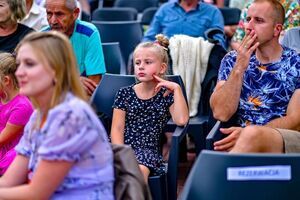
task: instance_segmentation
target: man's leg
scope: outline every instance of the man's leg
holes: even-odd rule
[[[235,145],[231,151],[229,152],[232,153],[253,153],[257,152],[274,153],[283,153],[284,151],[284,142],[282,136],[278,130],[271,128],[263,126],[249,126],[244,128],[239,137]]]

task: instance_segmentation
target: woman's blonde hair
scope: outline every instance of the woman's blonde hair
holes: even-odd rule
[[[8,53],[2,52],[4,53],[0,53],[0,78],[1,80],[4,76],[8,76],[11,78],[14,88],[16,89],[18,88],[18,84],[17,79],[15,75],[16,69],[17,69],[16,65],[16,61],[14,56],[10,53]]]
[[[153,48],[153,49],[157,54],[160,58],[162,62],[166,64],[168,67],[169,63],[169,53],[168,55],[169,49],[168,51],[169,42],[168,38],[162,34],[159,34],[155,36],[156,40],[153,42],[143,42],[138,45],[137,46],[134,51],[133,54],[133,58],[135,58],[135,54],[138,49],[141,48]]]
[[[63,34],[59,32],[55,31],[51,31],[47,32],[34,32],[27,35],[24,38],[18,45],[16,49],[16,54],[22,45],[27,44],[31,46],[35,53],[41,60],[44,66],[49,66],[55,73],[55,80],[53,80],[54,87],[54,91],[49,108],[47,109],[51,109],[62,101],[68,91],[72,92],[76,96],[84,100],[88,100],[86,94],[82,86],[79,78],[80,76],[76,65],[76,61],[72,47],[68,38]],[[38,107],[37,103],[32,99],[33,104]]]
[[[26,0],[6,0],[8,4],[12,14],[11,15],[11,20],[15,22],[21,21],[26,15]]]

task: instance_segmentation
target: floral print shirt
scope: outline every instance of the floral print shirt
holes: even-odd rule
[[[20,142],[16,147],[16,152],[29,158],[28,172],[28,179],[31,180],[41,160],[57,160],[74,162],[74,164],[64,179],[51,198],[56,200],[63,199],[82,200],[80,199],[91,200],[107,199],[111,200],[114,199],[113,192],[114,173],[113,168],[113,152],[109,143],[107,134],[104,128],[94,112],[89,105],[73,95],[72,93],[68,93],[64,101],[50,110],[48,114],[47,119],[42,128],[35,128],[40,114],[35,110],[25,128],[24,134]]]
[[[300,88],[300,55],[295,51],[285,47],[283,47],[283,51],[280,60],[272,63],[263,64],[258,61],[254,52],[250,59],[249,65],[244,75],[243,82],[237,114],[240,125],[244,127],[251,124],[264,125],[273,119],[285,116],[288,104],[295,90]],[[227,80],[236,61],[237,53],[236,51],[231,51],[222,60],[218,77],[218,80]]]

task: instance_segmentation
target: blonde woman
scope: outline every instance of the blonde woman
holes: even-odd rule
[[[113,199],[113,185],[114,181],[113,166],[113,154],[105,130],[89,105],[85,102],[86,96],[79,79],[79,75],[76,68],[76,63],[71,46],[67,37],[60,33],[51,31],[42,33],[32,33],[25,37],[17,47],[17,63],[18,67],[16,74],[20,87],[20,93],[29,96],[34,104],[35,110],[25,128],[24,135],[16,148],[18,154],[11,166],[0,180],[0,199],[68,199],[72,200],[99,199]]]
[[[0,0],[0,35],[0,51],[8,52],[12,53],[19,42],[23,37],[34,30],[25,25],[18,23],[20,21],[25,17],[26,13],[26,9],[25,0]]]

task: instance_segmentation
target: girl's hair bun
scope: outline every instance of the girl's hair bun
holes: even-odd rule
[[[156,40],[155,42],[159,44],[161,46],[168,49],[169,43],[169,39],[164,35],[162,34],[158,34],[155,36]]]

